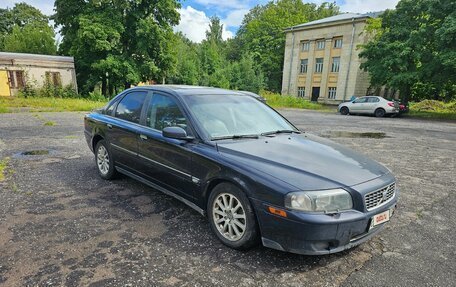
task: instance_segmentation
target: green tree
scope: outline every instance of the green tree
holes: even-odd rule
[[[179,84],[195,85],[199,84],[201,70],[200,69],[200,62],[198,56],[198,44],[193,43],[189,40],[181,33],[177,33],[174,37],[173,45],[174,49],[173,53],[176,55],[177,60],[175,68],[169,76],[168,79],[168,83]]]
[[[54,37],[54,33],[49,26],[49,17],[45,15],[38,9],[26,3],[16,3],[12,9],[0,9],[0,50],[5,50],[5,39],[14,32],[14,36],[9,38],[9,51],[22,52],[46,53],[55,49],[50,48],[49,42],[50,36]],[[43,45],[44,49],[43,51],[33,49],[33,51],[30,51],[24,47],[38,47]],[[24,33],[29,37],[22,37],[19,33]],[[25,41],[28,43],[20,43],[17,41]],[[41,41],[39,39],[40,36],[45,38]]]
[[[338,14],[340,9],[333,3],[324,3],[319,6],[308,3],[303,3],[302,0],[280,0],[276,1],[272,1],[263,6],[256,6],[246,15],[236,37],[237,44],[233,46],[242,47],[242,54],[247,53],[251,53],[255,61],[261,64],[262,70],[267,80],[267,89],[277,92],[281,90],[282,73],[285,41],[285,36],[284,29],[288,27],[303,23]],[[232,52],[229,57],[232,57]]]
[[[48,25],[39,25],[39,23],[35,24],[32,22],[22,27],[15,25],[10,33],[5,36],[4,41],[4,46],[3,50],[9,52],[30,53],[56,55],[57,50],[54,38],[55,37],[54,30]]]
[[[209,28],[206,32],[206,38],[199,46],[198,52],[201,72],[199,83],[201,85],[225,88],[229,88],[230,84],[229,69],[229,63],[226,59],[224,51],[225,43],[222,38],[222,32],[223,28],[218,17],[214,16],[210,20]]]
[[[146,0],[140,1],[118,0],[114,1],[108,0],[87,1],[81,0],[55,0],[55,7],[56,13],[54,17],[55,22],[61,29],[61,33],[64,37],[60,47],[60,52],[69,54],[75,57],[77,65],[77,76],[83,91],[92,91],[96,84],[101,83],[103,95],[112,95],[117,88],[126,88],[141,81],[154,80],[161,82],[166,78],[175,65],[175,60],[170,43],[172,39],[172,26],[177,24],[180,18],[177,9],[181,6],[177,0]]]
[[[259,66],[255,63],[253,55],[247,54],[242,57],[240,61],[236,61],[232,63],[231,67],[231,71],[230,88],[236,90],[243,90],[252,92],[257,93],[265,87],[264,77],[261,70]]]
[[[456,2],[451,0],[401,0],[395,10],[387,10],[381,17],[381,27],[378,21],[367,26],[367,31],[373,39],[362,47],[360,55],[366,61],[360,66],[369,72],[372,86],[379,86],[386,85],[400,90],[401,96],[406,103],[412,94],[416,100],[425,98],[444,99],[454,98],[454,94],[456,82],[456,53],[454,47],[456,47]]]
[[[222,34],[223,30],[223,26],[219,17],[215,16],[214,16],[210,18],[209,28],[206,32],[206,40],[210,42],[213,41],[219,44],[223,41]]]

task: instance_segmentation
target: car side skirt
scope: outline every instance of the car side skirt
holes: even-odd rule
[[[119,172],[136,180],[151,187],[160,191],[167,195],[171,196],[177,199],[195,210],[202,215],[205,216],[206,212],[195,204],[184,198],[167,189],[160,186],[138,175],[118,166],[115,166],[116,170]]]

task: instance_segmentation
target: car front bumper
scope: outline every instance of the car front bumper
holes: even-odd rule
[[[346,211],[336,214],[331,215],[327,214],[312,214],[296,211],[286,210],[287,214],[287,218],[272,214],[268,210],[268,204],[254,199],[251,200],[255,206],[262,236],[262,242],[264,246],[271,248],[294,253],[306,255],[321,255],[339,252],[356,246],[370,239],[381,230],[387,222],[374,227],[370,228],[372,216],[388,210],[394,211],[397,201],[397,193],[393,199],[386,204],[374,210],[367,212],[362,212],[355,210]]]

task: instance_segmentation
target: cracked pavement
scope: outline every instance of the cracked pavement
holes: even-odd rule
[[[309,111],[287,109],[280,111],[302,130],[319,135],[326,135],[384,164],[395,173],[401,193],[398,209],[391,221],[381,233],[368,242],[351,250],[327,256],[301,256],[260,247],[244,252],[229,249],[220,243],[211,232],[206,219],[182,203],[127,177],[112,181],[104,181],[98,177],[92,154],[86,144],[83,134],[83,113],[30,113],[0,114],[0,160],[9,158],[5,181],[0,182],[0,286],[302,286],[454,286],[456,260],[454,244],[456,219],[456,124],[408,119],[347,116]],[[50,150],[49,154],[22,156],[17,153],[32,150]],[[385,133],[386,137],[355,137],[360,132]],[[54,121],[56,126],[44,126],[47,121]]]

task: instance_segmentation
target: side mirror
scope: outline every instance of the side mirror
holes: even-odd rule
[[[189,140],[193,139],[193,137],[189,137],[186,132],[183,128],[176,126],[172,126],[174,127],[165,127],[162,131],[162,135],[167,138],[169,138],[181,140]]]

